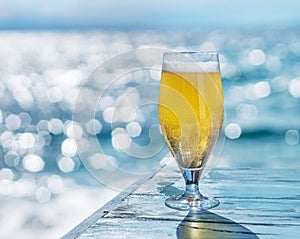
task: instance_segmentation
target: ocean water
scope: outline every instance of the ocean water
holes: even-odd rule
[[[220,56],[222,79],[225,101],[225,121],[215,163],[216,167],[242,168],[246,167],[293,168],[300,166],[299,130],[300,125],[300,33],[297,29],[261,30],[215,30],[126,31],[0,31],[0,191],[1,211],[0,238],[58,238],[131,183],[150,174],[161,164],[171,160],[159,129],[156,104],[159,86],[160,55],[164,50],[187,51],[218,51]]]

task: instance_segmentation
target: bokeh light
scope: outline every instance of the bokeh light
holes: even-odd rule
[[[27,154],[23,159],[23,167],[30,172],[38,172],[43,170],[45,164],[43,160],[40,156],[33,154]]]
[[[285,134],[285,140],[288,145],[297,145],[299,142],[299,132],[297,130],[293,130],[292,129],[288,130]]]
[[[59,87],[52,87],[48,90],[47,94],[48,100],[52,103],[56,103],[61,101],[63,97],[63,92],[61,88]]]
[[[51,196],[51,193],[48,188],[44,187],[41,187],[37,189],[35,195],[37,201],[41,203],[44,203],[50,200]]]
[[[117,128],[112,131],[112,144],[115,149],[121,151],[123,151],[129,148],[132,142],[131,138],[130,137],[127,133],[124,128]]]
[[[13,172],[11,172],[13,171],[7,168],[2,168],[0,171],[0,180],[6,180],[10,181],[13,180],[14,176]]]
[[[86,130],[89,134],[94,135],[96,135],[100,133],[102,129],[102,125],[101,124],[98,120],[94,119],[92,119],[88,121],[85,126],[86,126]]]
[[[4,157],[4,161],[6,164],[7,165],[11,167],[14,167],[18,165],[20,161],[20,157],[19,156],[16,152],[12,151],[8,152]]]
[[[238,139],[240,136],[242,132],[242,131],[239,125],[235,123],[232,123],[228,124],[225,128],[225,135],[230,139]]]
[[[82,137],[83,131],[81,125],[75,122],[68,122],[64,127],[64,131],[67,137],[68,136],[70,138],[76,139],[80,139]]]
[[[252,50],[249,54],[249,62],[252,64],[258,66],[256,65],[261,65],[265,63],[266,57],[264,51],[260,49],[256,49]]]
[[[75,140],[71,138],[69,138],[65,139],[62,143],[61,147],[61,151],[63,155],[68,156],[70,157],[75,156],[77,149],[77,144]]]
[[[294,78],[296,79],[292,79],[290,82],[289,87],[289,91],[292,96],[296,98],[300,98],[300,78]]]
[[[260,82],[253,84],[249,84],[246,89],[246,97],[250,100],[255,100],[269,96],[271,92],[271,88],[269,83],[266,81],[260,81]]]
[[[109,156],[104,154],[98,153],[95,154],[90,157],[90,162],[93,168],[98,169],[104,169],[107,165],[108,158]]]
[[[19,116],[14,114],[10,114],[5,120],[5,124],[8,129],[12,131],[19,129],[19,126],[20,128],[22,122]]]
[[[64,128],[63,122],[60,119],[56,118],[52,118],[49,122],[48,128],[51,133],[57,135],[62,133]]]
[[[72,158],[68,157],[63,157],[58,160],[58,166],[61,171],[65,173],[68,173],[73,171],[75,167],[75,163]]]
[[[139,123],[137,122],[131,122],[127,124],[126,127],[126,131],[130,137],[136,137],[140,135],[142,130],[142,129]]]
[[[47,185],[52,194],[58,194],[62,192],[63,190],[63,182],[60,176],[58,175],[51,175],[47,180]]]

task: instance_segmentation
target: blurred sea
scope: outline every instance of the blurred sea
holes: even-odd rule
[[[0,219],[0,238],[55,238],[61,236],[87,216],[118,193],[95,180],[84,167],[77,153],[78,147],[76,140],[82,137],[95,137],[103,143],[112,145],[108,159],[101,153],[88,151],[83,155],[90,160],[90,166],[96,169],[110,171],[115,180],[122,180],[109,168],[109,163],[132,167],[136,162],[128,159],[121,161],[118,157],[120,151],[149,133],[143,128],[147,126],[137,119],[124,126],[122,130],[111,134],[111,112],[117,99],[112,95],[106,95],[101,113],[83,124],[72,119],[74,105],[83,83],[99,65],[117,55],[138,48],[152,47],[182,51],[219,51],[225,100],[224,145],[216,167],[240,167],[293,168],[300,166],[299,130],[300,126],[300,32],[297,28],[279,30],[224,30],[116,31],[0,31],[0,40],[0,200],[1,204]],[[158,122],[157,114],[147,115],[141,111],[139,117],[143,121],[152,120],[154,124]],[[164,149],[152,159],[158,164],[168,150]],[[149,161],[145,161],[143,167],[154,167]],[[120,140],[118,147],[115,142],[116,138]],[[135,100],[139,100],[144,96],[140,95]],[[123,137],[115,137],[117,133]]]

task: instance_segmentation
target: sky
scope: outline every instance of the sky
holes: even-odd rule
[[[158,0],[131,0],[123,1],[111,0],[107,1],[99,0],[54,0],[50,1],[32,0],[0,0],[0,29],[61,28],[91,28],[95,27],[104,28],[122,27],[143,28],[173,28],[215,26],[219,27],[226,26],[268,26],[272,27],[277,26],[297,26],[300,22],[300,13],[299,15],[300,4],[300,0],[268,0],[264,1],[258,0],[189,0],[184,1]]]

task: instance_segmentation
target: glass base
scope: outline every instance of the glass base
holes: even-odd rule
[[[208,198],[201,195],[201,197],[194,197],[183,195],[179,195],[179,196],[166,199],[165,204],[167,206],[173,209],[184,211],[188,211],[191,210],[195,211],[202,210],[206,210],[217,206],[221,203],[218,200],[212,197]]]

